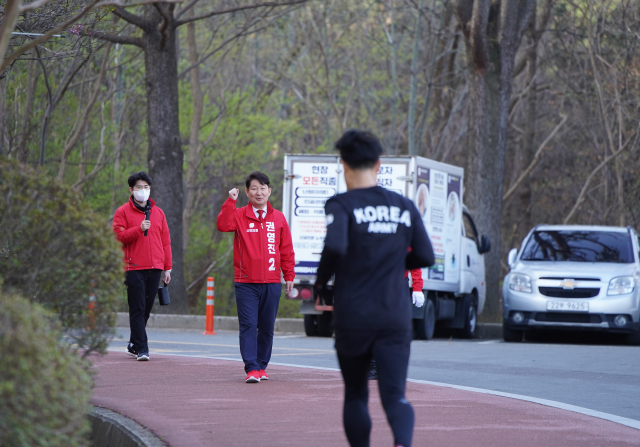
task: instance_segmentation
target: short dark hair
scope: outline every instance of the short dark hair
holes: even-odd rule
[[[340,156],[345,163],[352,169],[366,169],[371,168],[375,165],[383,151],[381,143],[377,137],[371,132],[353,129],[349,129],[342,136],[335,144],[335,148],[340,151]]]
[[[256,180],[262,185],[270,186],[270,182],[269,177],[265,174],[261,172],[257,171],[253,172],[247,176],[245,183],[246,187],[248,190],[252,181],[252,180]]]
[[[128,179],[128,183],[131,188],[133,188],[137,182],[137,181],[142,180],[146,182],[151,186],[152,184],[152,180],[150,176],[144,171],[140,171],[131,175]]]

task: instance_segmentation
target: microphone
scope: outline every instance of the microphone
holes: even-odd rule
[[[147,209],[145,211],[145,220],[149,220],[150,216],[150,211],[151,210]],[[148,234],[148,229],[144,231],[144,236],[147,236]]]

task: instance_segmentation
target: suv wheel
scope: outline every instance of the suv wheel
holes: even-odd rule
[[[521,342],[523,338],[523,331],[519,330],[513,330],[507,327],[503,324],[503,338],[505,342]]]

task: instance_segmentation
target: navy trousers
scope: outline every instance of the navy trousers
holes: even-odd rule
[[[280,300],[282,287],[281,283],[234,283],[236,295],[239,325],[239,339],[241,355],[245,365],[245,372],[266,369],[271,357],[275,322]]]

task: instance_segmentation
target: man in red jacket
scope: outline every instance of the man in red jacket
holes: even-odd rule
[[[170,236],[165,214],[149,197],[152,180],[146,172],[139,172],[129,177],[128,182],[131,195],[128,202],[118,208],[113,219],[113,229],[118,240],[123,244],[125,275],[125,283],[127,290],[131,334],[126,352],[140,361],[149,361],[149,353],[146,326],[157,292],[160,279],[167,285],[171,279],[172,257]]]
[[[257,383],[268,378],[266,371],[271,355],[275,320],[281,294],[281,270],[286,284],[286,294],[290,293],[293,287],[294,273],[294,254],[290,230],[282,212],[274,209],[268,201],[271,191],[268,175],[256,171],[247,176],[245,191],[249,199],[249,205],[239,208],[235,208],[239,190],[235,188],[229,191],[229,197],[223,205],[217,220],[217,229],[222,232],[234,232],[234,281],[240,331],[239,337],[241,354],[245,365],[246,383]]]

